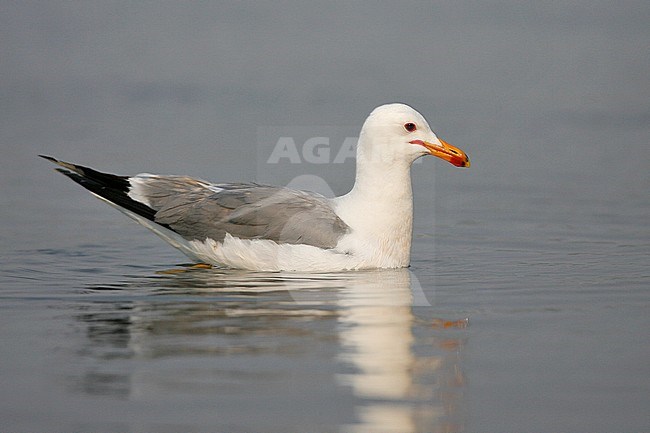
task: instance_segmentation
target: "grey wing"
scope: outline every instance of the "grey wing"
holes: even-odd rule
[[[328,249],[334,248],[341,236],[349,231],[349,227],[336,214],[325,197],[312,193],[277,187],[254,184],[213,184],[185,177],[140,175],[129,180],[133,186],[130,195],[155,210],[154,221],[171,229],[189,240],[210,238],[219,241],[223,240],[226,233],[242,239],[268,239],[280,243],[305,244]]]
[[[349,231],[348,227],[336,214],[325,197],[317,194],[284,188],[252,184],[213,184],[197,179],[180,176],[163,176],[144,174],[133,176],[121,176],[100,172],[91,168],[58,160],[50,156],[40,155],[44,158],[60,166],[59,171],[97,196],[113,205],[138,221],[151,221],[175,232],[189,240],[210,238],[221,242],[226,234],[245,239],[268,239],[281,243],[306,244],[324,248],[334,248],[342,236]]]

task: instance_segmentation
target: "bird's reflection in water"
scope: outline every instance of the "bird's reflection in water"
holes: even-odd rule
[[[424,431],[461,431],[463,427],[462,400],[463,379],[460,355],[464,336],[451,333],[439,333],[433,329],[443,323],[443,327],[462,328],[465,321],[445,321],[414,316],[414,302],[418,305],[419,284],[413,273],[405,269],[386,271],[375,271],[355,280],[339,293],[339,334],[341,342],[340,362],[354,367],[352,371],[338,376],[340,383],[350,386],[355,394],[365,401],[357,410],[360,423],[350,427],[354,431],[366,432],[391,431],[409,432]],[[422,341],[416,341],[415,328],[430,334],[419,337]]]
[[[323,408],[329,407],[325,401],[347,395],[352,403],[352,422],[342,422],[348,431],[461,431],[463,426],[463,398],[462,349],[466,334],[436,318],[413,273],[405,269],[311,275],[184,269],[178,272],[124,282],[114,287],[93,287],[87,289],[98,297],[81,303],[78,318],[87,324],[87,341],[82,351],[85,356],[102,362],[90,363],[76,387],[86,393],[128,398],[145,394],[177,392],[206,394],[222,392],[225,382],[243,392],[255,392],[255,387],[262,381],[281,395],[284,388],[274,381],[278,361],[304,369],[304,377],[294,373],[283,375],[300,382],[305,391],[322,389]],[[157,360],[185,358],[189,365],[208,357],[210,372],[196,370],[170,373],[168,368],[157,371],[154,364]],[[144,373],[126,361],[146,360],[148,372]],[[242,366],[239,362],[243,357],[259,359],[255,368]],[[321,359],[309,365],[313,352],[331,356],[333,362]],[[319,374],[317,363],[329,362],[330,370]],[[298,364],[295,359],[305,359],[305,364]]]

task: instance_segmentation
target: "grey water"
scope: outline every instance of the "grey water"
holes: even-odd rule
[[[506,431],[641,432],[650,429],[650,156],[649,7],[646,2],[455,2],[451,4],[271,4],[71,2],[6,3],[0,16],[1,77],[0,82],[0,431],[265,432],[502,432]],[[415,209],[411,268],[320,274],[265,273],[191,268],[183,255],[57,173],[37,154],[46,154],[121,175],[145,172],[189,175],[216,181],[254,181],[313,188],[327,194],[345,194],[355,173],[351,144],[370,109],[393,100],[411,104],[426,116],[439,136],[468,153],[473,167],[463,170],[429,157],[412,166]]]

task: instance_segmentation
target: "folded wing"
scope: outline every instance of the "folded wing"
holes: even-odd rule
[[[59,171],[101,198],[113,204],[128,215],[132,213],[173,231],[187,240],[204,240],[208,238],[221,242],[227,233],[240,239],[267,239],[279,243],[304,244],[327,249],[334,248],[341,236],[349,231],[349,227],[336,215],[327,198],[314,193],[252,183],[214,184],[185,176],[162,176],[145,174],[129,177],[102,173],[90,168],[59,161],[51,157],[42,156],[62,167]]]

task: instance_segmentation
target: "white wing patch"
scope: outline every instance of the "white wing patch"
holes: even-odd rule
[[[159,176],[147,173],[142,173],[128,179],[131,186],[128,195],[130,198],[147,206],[151,207],[151,203],[146,194],[146,185],[148,181],[159,178]]]
[[[217,186],[213,184],[209,184],[208,186],[207,184],[207,188],[212,191],[216,193],[218,193],[224,190],[224,189]]]

